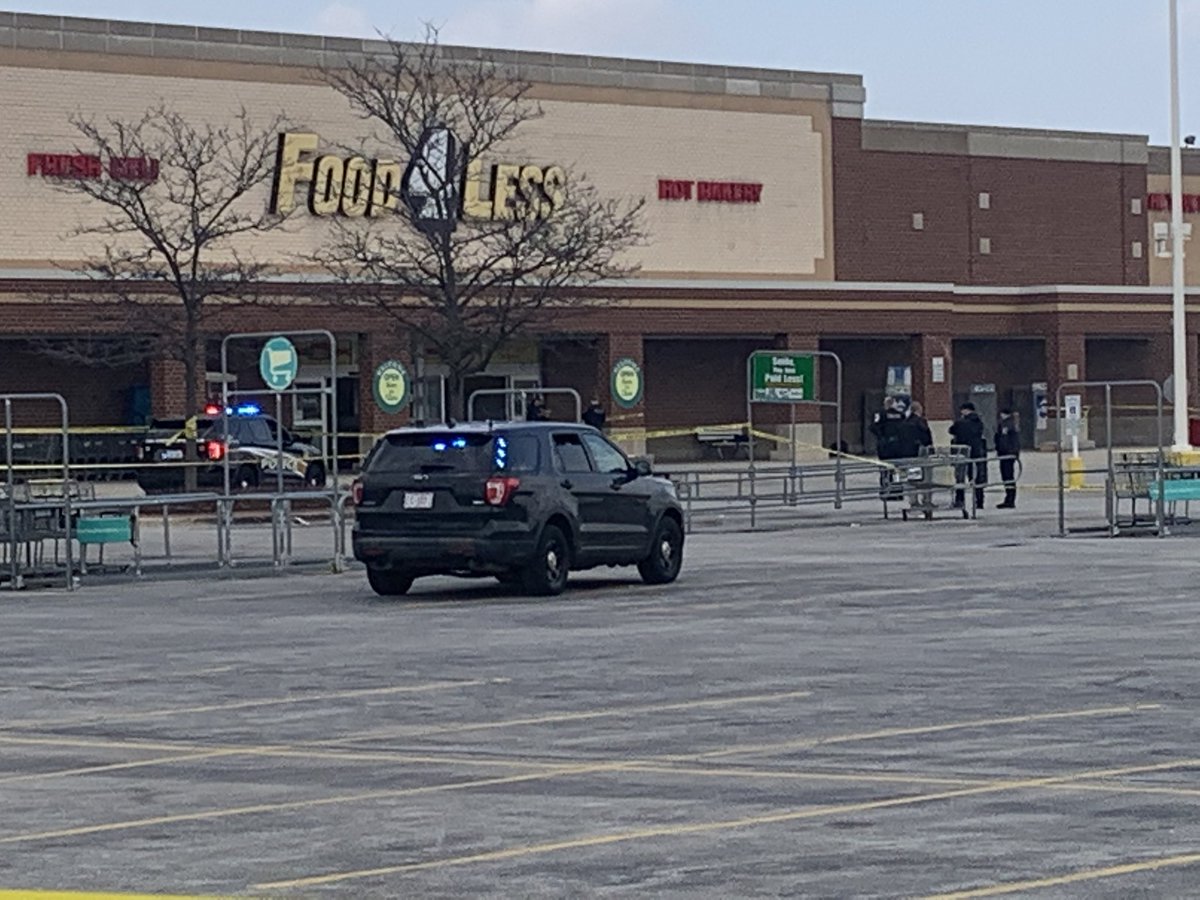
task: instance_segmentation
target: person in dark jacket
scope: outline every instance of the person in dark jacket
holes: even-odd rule
[[[588,407],[583,413],[581,418],[584,423],[598,430],[602,430],[606,420],[606,414],[598,398],[592,398]]]
[[[934,442],[931,430],[924,416],[923,405],[917,401],[912,401],[909,417],[916,434],[919,448],[932,448]]]
[[[953,444],[966,447],[968,458],[979,461],[973,464],[964,465],[957,468],[956,481],[961,485],[972,479],[974,486],[975,509],[981,509],[984,504],[984,486],[987,481],[987,466],[986,462],[987,446],[984,436],[984,426],[976,411],[974,404],[966,401],[960,408],[960,418],[952,424],[949,430]],[[955,506],[961,508],[965,503],[964,490],[960,488],[955,492]]]
[[[908,397],[901,395],[886,398],[884,409],[876,415],[870,427],[870,432],[876,437],[876,454],[880,460],[909,459],[917,457],[921,448],[919,428],[911,416]]]
[[[1010,408],[1002,410],[994,439],[994,444],[999,460],[1000,475],[1005,487],[1005,498],[996,508],[1009,509],[1015,508],[1016,494],[1016,472],[1021,448],[1019,426],[1016,416]]]
[[[527,396],[525,415],[526,420],[531,422],[538,421],[545,421],[546,419],[544,400],[540,395]]]

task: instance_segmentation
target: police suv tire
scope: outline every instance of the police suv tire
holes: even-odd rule
[[[314,488],[321,488],[325,486],[327,479],[324,465],[320,463],[313,463],[306,469],[305,476],[305,482],[307,486]]]
[[[668,584],[676,580],[681,569],[684,538],[682,530],[678,522],[673,517],[663,516],[655,530],[649,555],[638,564],[638,570],[645,584],[657,585]]]
[[[569,573],[570,557],[570,546],[562,530],[554,525],[548,525],[543,528],[536,552],[522,572],[522,582],[527,593],[537,596],[555,596],[562,593],[566,586]]]
[[[396,569],[382,569],[368,567],[367,572],[368,583],[377,595],[388,597],[401,596],[407,593],[413,582],[413,576],[402,570]]]
[[[234,480],[235,486],[244,488],[250,490],[256,489],[259,485],[260,481],[260,474],[258,466],[244,465],[239,468],[235,474]]]

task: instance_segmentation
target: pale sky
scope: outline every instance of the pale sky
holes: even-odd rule
[[[439,26],[445,43],[862,74],[867,92],[866,116],[873,118],[1000,125],[1145,134],[1163,144],[1169,135],[1167,0],[706,0],[293,0],[286,2],[215,0],[25,0],[19,11],[280,31],[365,36],[381,31],[402,39],[420,36],[425,21]],[[1181,27],[1182,133],[1200,133],[1200,0],[1179,0]]]

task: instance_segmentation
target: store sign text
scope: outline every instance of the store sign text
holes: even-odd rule
[[[1171,205],[1171,193],[1149,193],[1147,197],[1146,209],[1153,211],[1170,211]],[[1200,213],[1200,194],[1182,194],[1182,200],[1183,212],[1188,213]]]
[[[658,179],[658,199],[668,201],[690,201],[694,199],[698,202],[745,203],[760,203],[763,185],[759,183],[724,181],[702,181],[671,179]]]
[[[283,133],[279,137],[271,210],[285,215],[297,207],[297,193],[303,190],[310,213],[317,216],[376,217],[399,209],[403,168],[399,161],[355,156],[348,158],[318,153],[319,137],[314,133]],[[543,219],[564,205],[566,174],[562,166],[506,163],[493,164],[486,173],[482,161],[473,160],[462,177],[461,216],[473,218],[512,219],[519,214]]]
[[[100,155],[86,154],[28,153],[27,158],[27,176],[36,176],[93,180],[102,178],[106,172],[114,180],[151,182],[157,180],[159,173],[159,160],[143,157],[110,157],[106,168]]]

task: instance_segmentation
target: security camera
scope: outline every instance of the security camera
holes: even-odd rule
[[[1184,137],[1184,144],[1190,147],[1194,146],[1196,142],[1196,135],[1188,135]]]

